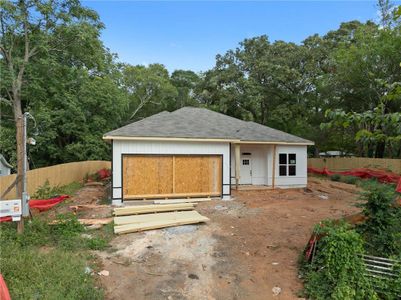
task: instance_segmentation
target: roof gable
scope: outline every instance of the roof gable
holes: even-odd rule
[[[104,139],[113,139],[113,137],[127,137],[182,138],[209,139],[217,139],[236,140],[254,142],[274,142],[297,143],[313,144],[313,142],[257,123],[238,119],[213,111],[204,108],[184,107],[175,111],[171,112],[164,111],[139,121],[127,125],[115,130],[109,132],[104,135]]]

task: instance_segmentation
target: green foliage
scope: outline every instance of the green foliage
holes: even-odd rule
[[[313,263],[311,266],[306,267],[305,286],[305,290],[309,297],[313,299],[336,299],[340,300],[347,299],[378,299],[368,278],[364,276],[364,265],[361,257],[356,254],[363,253],[363,241],[359,234],[353,230],[345,223],[336,224],[331,221],[326,221],[316,226],[315,232],[323,236],[319,241],[317,254]]]
[[[330,176],[330,179],[333,181],[340,181],[341,177],[342,176],[338,174],[334,174]]]
[[[78,299],[97,300],[103,298],[102,290],[96,287],[94,278],[90,275],[85,273],[86,262],[84,257],[70,252],[66,252],[62,250],[52,249],[48,251],[39,251],[34,248],[20,248],[15,244],[9,243],[6,245],[2,244],[2,249],[0,259],[0,270],[5,279],[11,295],[12,299],[69,299],[73,300]]]
[[[58,215],[57,224],[49,225],[47,219],[36,218],[26,223],[23,234],[17,234],[14,223],[0,224],[0,242],[1,246],[0,271],[3,275],[10,290],[11,296],[16,299],[59,299],[103,299],[102,290],[96,286],[94,278],[84,272],[89,260],[86,249],[106,249],[110,233],[101,231],[95,234],[90,238],[83,236],[85,229],[77,220],[76,215]],[[29,280],[26,279],[29,273]]]
[[[82,187],[82,184],[78,182],[73,182],[69,184],[62,186],[50,186],[50,184],[48,180],[46,180],[44,184],[38,187],[38,188],[31,198],[34,199],[47,199],[58,196],[59,195],[72,195],[78,190]]]
[[[363,208],[363,214],[368,218],[362,225],[358,226],[358,231],[364,236],[366,250],[371,254],[381,256],[389,256],[394,255],[399,256],[401,253],[401,207],[395,204],[396,198],[397,196],[393,186],[386,185],[371,181],[364,186],[365,191],[362,194],[361,199],[365,202],[361,205]]]
[[[94,238],[87,239],[87,247],[92,250],[103,250],[107,248],[108,247],[108,243],[105,239],[98,237],[92,237]]]
[[[317,144],[309,149],[315,153],[334,149],[365,156],[401,157],[400,131],[401,81],[399,50],[401,46],[400,8],[391,10],[388,1],[382,0],[380,23],[352,21],[341,24],[337,29],[320,36],[316,34],[308,37],[300,44],[281,41],[270,42],[267,36],[248,38],[239,43],[238,47],[216,56],[216,64],[212,69],[200,74],[185,70],[175,70],[171,75],[163,65],[135,66],[117,62],[117,56],[109,52],[99,39],[103,26],[96,12],[81,6],[79,2],[62,0],[50,5],[45,1],[35,1],[29,15],[28,37],[31,48],[35,48],[25,69],[20,93],[22,111],[29,111],[35,118],[36,128],[31,121],[27,133],[36,137],[37,145],[28,148],[32,168],[74,161],[110,158],[110,145],[102,141],[102,135],[115,128],[165,110],[170,111],[186,105],[203,106],[245,120],[253,121],[313,140]],[[0,88],[0,151],[14,166],[16,161],[14,111],[9,98],[17,72],[23,61],[24,46],[20,33],[24,31],[24,2],[1,1],[2,19],[6,33],[1,36],[1,44],[14,55],[15,70],[10,70],[5,54],[1,55],[2,84]]]
[[[389,277],[384,279],[364,276],[365,268],[360,254],[365,254],[391,258],[401,261],[401,208],[395,204],[395,198],[394,186],[381,184],[374,180],[359,181],[364,190],[362,195],[363,205],[363,212],[368,219],[353,230],[349,224],[335,221],[326,221],[316,226],[315,233],[322,238],[318,242],[316,257],[312,264],[304,264],[302,267],[305,274],[305,292],[312,299],[385,299],[393,300],[398,299],[401,292],[401,263],[395,263],[394,272],[399,276]]]
[[[359,178],[354,176],[341,176],[340,181],[348,184],[356,184],[359,180]]]

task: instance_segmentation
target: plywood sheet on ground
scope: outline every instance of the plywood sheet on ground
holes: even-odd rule
[[[114,227],[114,233],[119,234],[135,232],[162,228],[174,226],[190,224],[194,224],[202,222],[205,222],[209,220],[208,218],[200,215],[199,217],[183,218],[176,219],[172,220],[162,220],[152,221],[141,223],[123,225]]]

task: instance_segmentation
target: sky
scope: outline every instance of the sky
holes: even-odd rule
[[[116,1],[95,1],[83,1],[84,5],[97,11],[105,27],[101,37],[106,47],[118,55],[119,61],[129,63],[134,65],[138,64],[163,63],[170,72],[176,69],[192,70],[197,72],[206,71],[214,66],[216,54],[224,54],[227,50],[236,48],[241,41],[247,38],[263,35],[267,35],[270,41],[281,40],[289,42],[301,43],[304,39],[313,34],[317,33],[322,35],[331,30],[335,30],[343,22],[353,20],[365,21],[378,19],[376,1],[218,1]]]

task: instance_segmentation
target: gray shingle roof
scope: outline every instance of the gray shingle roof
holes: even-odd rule
[[[173,138],[188,138],[211,139],[232,139],[244,141],[267,142],[307,143],[312,145],[313,142],[257,123],[241,120],[216,112],[204,108],[184,107],[175,111],[171,112],[164,111],[139,121],[127,125],[107,133],[103,137],[111,139],[114,137],[150,137]]]

